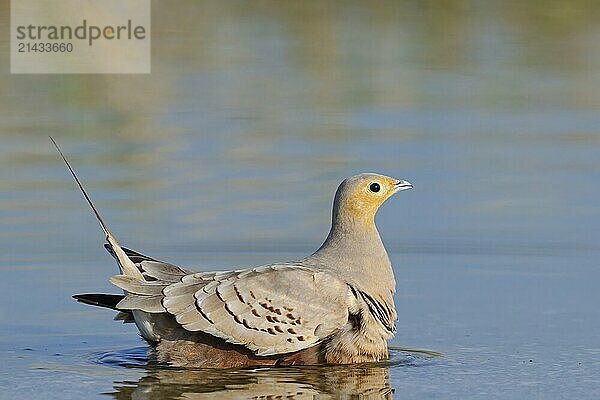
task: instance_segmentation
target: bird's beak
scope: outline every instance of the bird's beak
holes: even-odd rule
[[[413,186],[410,182],[403,180],[399,180],[398,182],[394,184],[394,193],[396,193],[405,190],[411,189],[414,187]]]

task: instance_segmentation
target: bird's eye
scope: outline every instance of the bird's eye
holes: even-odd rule
[[[372,183],[371,183],[369,187],[370,191],[376,193],[380,191],[380,185],[376,182]]]

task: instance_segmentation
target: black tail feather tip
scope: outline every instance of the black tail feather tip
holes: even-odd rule
[[[77,294],[72,296],[76,301],[86,304],[96,306],[117,310],[116,305],[123,299],[124,295],[104,294]]]

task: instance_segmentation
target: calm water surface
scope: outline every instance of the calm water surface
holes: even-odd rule
[[[193,2],[153,2],[152,75],[9,75],[7,66],[0,71],[0,367],[0,399],[79,398],[153,399],[221,397],[372,398],[600,398],[600,86],[600,8],[595,2],[573,1],[515,3],[449,1],[441,5],[406,2],[281,3]],[[332,194],[340,180],[359,171],[376,171],[412,181],[416,189],[398,195],[381,209],[377,222],[396,269],[399,320],[390,363],[354,367],[271,369],[232,371],[179,371],[155,365],[133,326],[112,321],[113,312],[75,304],[69,296],[77,292],[117,292],[107,281],[117,268],[102,248],[102,234],[47,138],[50,133],[61,143],[120,242],[155,257],[197,270],[227,269],[297,258],[315,250],[327,234]],[[9,1],[0,1],[0,25],[8,30]],[[8,45],[3,40],[0,55],[1,65],[8,66]],[[442,357],[405,349],[432,349]]]

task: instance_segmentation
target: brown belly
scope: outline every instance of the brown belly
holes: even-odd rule
[[[191,368],[239,368],[255,366],[298,365],[312,365],[319,364],[321,360],[320,353],[320,345],[315,346],[295,353],[263,357],[257,356],[242,346],[230,344],[220,339],[204,334],[200,334],[193,340],[163,340],[155,346],[156,356],[159,362],[168,364],[176,367]]]

